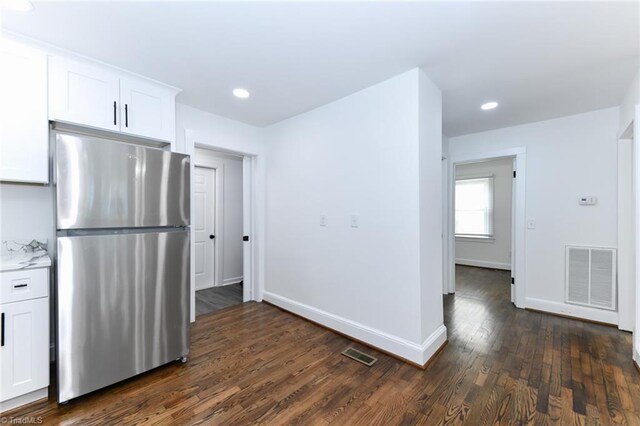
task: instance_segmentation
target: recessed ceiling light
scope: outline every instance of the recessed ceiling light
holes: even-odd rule
[[[32,11],[33,7],[32,3],[28,0],[2,0],[2,6],[14,11],[23,12],[27,12]]]
[[[493,102],[488,102],[481,105],[481,109],[484,110],[490,110],[495,108],[498,106],[498,102],[492,101]]]
[[[239,88],[237,88],[233,90],[233,95],[239,98],[244,99],[248,98],[250,95],[249,91],[248,91],[245,89]]]

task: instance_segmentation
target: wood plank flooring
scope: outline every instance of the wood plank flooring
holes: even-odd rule
[[[424,371],[357,344],[356,348],[373,353],[379,360],[371,369],[339,354],[352,343],[345,338],[266,304],[246,303],[200,317],[193,330],[191,355],[187,364],[174,363],[58,407],[54,401],[35,404],[4,416],[43,417],[44,424],[87,425],[112,424],[209,424],[213,425],[276,424],[348,425],[443,424],[561,424],[621,424],[640,425],[640,375],[631,362],[631,335],[611,328],[514,308],[508,301],[508,273],[458,266],[458,294],[444,296],[449,342],[435,362]]]
[[[243,291],[242,284],[238,283],[196,291],[196,316],[211,313],[227,307],[236,305],[243,302]]]

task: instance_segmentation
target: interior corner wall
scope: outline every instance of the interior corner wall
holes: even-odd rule
[[[446,329],[443,324],[443,304],[442,293],[443,271],[443,202],[442,185],[443,167],[442,156],[443,148],[442,125],[442,96],[440,90],[421,69],[419,75],[419,166],[420,230],[420,264],[421,342],[425,350],[423,364],[446,342]]]
[[[525,306],[532,308],[599,321],[618,324],[617,312],[568,304],[565,301],[565,245],[608,247],[617,247],[617,136],[619,125],[619,108],[615,107],[597,111],[507,128],[450,138],[450,152],[452,157],[472,153],[492,152],[517,147],[527,147],[527,168],[526,217],[535,221],[535,229],[526,230],[526,273]],[[594,195],[599,199],[596,206],[580,206],[577,199],[582,195]]]
[[[415,355],[421,344],[419,230],[418,90],[419,74],[415,69],[336,101],[267,128],[267,243],[265,300],[368,343],[416,362],[421,362]],[[351,224],[353,214],[358,219],[357,228]],[[321,215],[325,216],[326,226],[321,226]]]
[[[456,264],[511,270],[511,264],[512,204],[513,158],[502,158],[495,160],[464,164],[456,166],[456,178],[475,176],[481,176],[494,175],[493,207],[494,221],[494,234],[492,240],[477,240],[461,238],[457,238],[455,244]]]

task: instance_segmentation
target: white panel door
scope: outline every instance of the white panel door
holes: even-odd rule
[[[196,167],[194,169],[194,206],[195,210],[194,214],[195,240],[195,268],[196,290],[199,290],[215,286],[214,271],[215,247],[215,169]]]
[[[0,118],[0,180],[6,181],[48,183],[49,142],[48,133],[47,96],[47,60],[45,54],[3,39],[0,48]]]
[[[252,161],[251,157],[243,157],[243,302],[257,300],[253,292],[252,261],[253,263],[252,250],[253,244],[251,240],[253,238],[252,231],[252,178]]]
[[[49,383],[49,298],[40,298],[26,301],[9,303],[0,305],[0,313],[4,316],[3,343],[0,347],[0,401],[5,401],[27,393],[47,387]]]
[[[170,89],[147,82],[143,80],[128,77],[124,77],[120,80],[121,118],[122,116],[121,127],[122,132],[144,137],[170,141],[175,138],[175,93]]]
[[[49,118],[56,121],[60,121],[103,129],[119,131],[121,127],[119,112],[119,75],[109,70],[87,64],[58,57],[50,57],[49,86]]]

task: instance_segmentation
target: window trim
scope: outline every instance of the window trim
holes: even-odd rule
[[[481,173],[477,174],[468,174],[457,176],[455,177],[454,190],[454,236],[456,241],[467,241],[491,243],[495,242],[495,174],[491,173]],[[478,179],[490,179],[490,228],[492,232],[491,234],[461,234],[455,233],[455,215],[456,211],[455,204],[455,192],[458,181],[471,180],[476,180]]]

